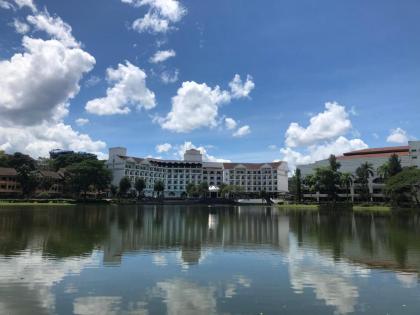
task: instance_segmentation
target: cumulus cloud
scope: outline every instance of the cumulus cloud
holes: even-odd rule
[[[83,118],[77,118],[79,119],[75,119],[77,120],[75,121],[78,126],[83,126],[89,123],[89,119]]]
[[[167,152],[172,149],[172,145],[168,143],[163,143],[165,144],[160,144],[156,146],[156,152],[161,153]]]
[[[14,54],[9,60],[0,60],[0,127],[0,148],[8,152],[20,151],[36,157],[47,156],[50,150],[59,148],[91,152],[103,157],[102,151],[106,146],[104,142],[92,140],[88,135],[79,133],[63,122],[64,117],[68,114],[70,100],[78,94],[80,88],[79,83],[83,76],[91,70],[95,63],[95,58],[88,53],[81,49],[71,34],[71,28],[58,17],[52,18],[46,12],[32,16],[27,20],[38,29],[44,31],[55,39],[44,40],[24,36],[22,40],[23,52]],[[35,12],[32,1],[16,1],[19,7],[28,6]],[[61,26],[68,33],[61,32],[57,31]]]
[[[14,19],[13,25],[17,33],[22,34],[26,34],[30,29],[29,25],[24,22],[21,21],[17,19]]]
[[[135,31],[142,32],[161,33],[165,33],[174,28],[172,24],[180,21],[187,11],[178,0],[120,0],[124,3],[127,3],[135,7],[148,6],[149,9],[145,16],[134,21],[132,26]]]
[[[178,81],[179,74],[179,70],[177,69],[172,72],[166,70],[161,73],[160,76],[161,81],[166,84],[174,83]]]
[[[99,83],[101,82],[101,78],[97,76],[93,75],[91,76],[85,81],[84,86],[88,88],[95,86]]]
[[[218,158],[209,154],[207,151],[206,147],[202,146],[195,146],[192,142],[188,141],[185,141],[184,144],[175,147],[176,151],[177,150],[176,154],[175,154],[178,158],[183,159],[184,154],[187,150],[194,149],[199,150],[203,156],[203,160],[205,161],[214,162],[229,162],[231,161],[226,159],[220,158]]]
[[[205,83],[199,83],[192,81],[182,82],[182,86],[177,90],[177,95],[172,98],[172,108],[165,118],[157,118],[156,120],[161,126],[164,129],[180,133],[190,132],[196,129],[205,127],[212,128],[218,125],[218,121],[219,107],[224,104],[230,103],[233,98],[237,98],[238,96],[233,97],[232,92],[223,90],[218,86],[211,88]]]
[[[350,133],[352,125],[345,107],[336,103],[325,103],[326,111],[314,115],[310,119],[310,123],[306,128],[302,127],[296,123],[291,123],[285,134],[285,142],[286,146],[280,149],[282,159],[288,162],[289,168],[291,171],[298,165],[312,163],[316,161],[328,158],[330,154],[340,155],[345,152],[367,148],[368,146],[364,141],[358,138],[352,139],[348,139],[343,135]],[[299,150],[295,147],[301,147]]]
[[[19,8],[27,7],[33,11],[34,12],[38,11],[33,1],[31,0],[13,0]]]
[[[301,126],[295,122],[291,123],[286,132],[286,138],[285,142],[288,147],[295,147],[309,145],[316,143],[317,141],[328,140],[332,139],[345,134],[351,129],[352,125],[348,114],[345,109],[345,107],[335,102],[329,102],[325,104],[325,111],[316,115],[311,117],[309,125],[306,128]]]
[[[399,128],[393,129],[391,130],[389,135],[387,138],[387,142],[392,143],[403,144],[407,144],[409,139],[409,137],[406,131],[401,128],[397,127]]]
[[[113,85],[107,89],[105,97],[91,100],[86,104],[85,109],[92,114],[102,115],[125,114],[129,113],[131,111],[130,107],[136,107],[139,111],[142,107],[147,110],[156,107],[155,94],[146,87],[146,73],[141,69],[126,61],[125,65],[120,63],[116,69],[110,68],[107,69],[107,79],[109,83]]]
[[[68,48],[61,42],[57,40],[50,40],[34,39],[24,35],[23,40],[24,52],[15,54],[10,60],[0,60],[0,73],[2,73],[0,80],[0,119],[3,125],[11,124],[33,125],[52,118],[61,119],[67,112],[67,102],[79,92],[79,82],[83,75],[91,70],[95,63],[94,57],[79,48]]]
[[[251,92],[255,87],[255,85],[251,76],[247,74],[247,78],[245,82],[242,81],[240,76],[237,73],[229,84],[231,91],[232,98],[244,98],[248,97]]]
[[[45,11],[35,15],[28,16],[27,21],[34,26],[36,30],[43,31],[59,41],[68,47],[78,47],[79,43],[75,39],[72,34],[72,29],[70,25],[66,23],[59,17],[52,17],[46,9]]]
[[[237,127],[237,123],[234,119],[230,118],[225,118],[225,125],[227,129],[232,130],[236,128]]]
[[[150,58],[150,62],[153,63],[158,63],[166,61],[168,59],[176,56],[176,52],[173,50],[164,50],[162,51],[158,51]]]
[[[251,133],[251,129],[249,125],[245,125],[237,129],[233,134],[234,137],[243,137]]]
[[[35,126],[17,127],[0,127],[0,147],[7,152],[23,152],[29,154],[34,157],[42,157],[47,156],[52,149],[67,149],[77,151],[85,151],[97,154],[100,159],[106,156],[101,152],[106,148],[106,144],[102,141],[93,141],[90,136],[86,134],[82,134],[72,129],[69,125],[60,122],[55,124],[49,123],[44,123]]]
[[[11,3],[4,0],[0,0],[0,8],[5,9],[13,9],[14,7]]]

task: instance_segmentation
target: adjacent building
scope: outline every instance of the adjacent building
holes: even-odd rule
[[[0,197],[14,197],[20,194],[21,190],[20,185],[17,180],[17,173],[15,169],[13,168],[8,168],[0,167]]]
[[[145,195],[152,195],[155,182],[161,180],[165,185],[165,196],[169,197],[171,196],[178,197],[185,193],[187,185],[191,183],[197,184],[205,182],[210,186],[219,187],[223,183],[242,187],[245,193],[257,193],[265,191],[274,195],[288,192],[288,183],[287,174],[288,170],[286,162],[256,163],[233,163],[211,162],[204,161],[200,151],[193,149],[185,151],[184,160],[165,160],[149,158],[144,158],[132,157],[127,155],[127,149],[122,147],[109,148],[109,158],[107,162],[107,167],[112,171],[113,177],[113,184],[118,185],[121,179],[126,176],[134,183],[137,178],[143,178],[146,183]]]
[[[357,167],[366,162],[370,163],[372,165],[374,172],[374,176],[369,179],[369,187],[372,198],[376,200],[380,200],[384,198],[383,190],[384,186],[384,180],[378,175],[377,170],[379,167],[388,162],[391,155],[396,154],[400,159],[402,167],[420,167],[420,141],[409,141],[407,146],[401,146],[377,148],[366,149],[349,152],[337,157],[337,159],[341,165],[340,171],[351,173],[355,176]],[[326,159],[311,164],[303,165],[298,165],[303,177],[314,173],[316,168],[321,167],[328,166],[329,161]],[[305,193],[303,197],[307,198],[319,199],[327,196],[318,192],[316,193]],[[358,188],[357,182],[352,184],[350,196],[353,200],[358,198],[357,188]],[[348,192],[342,192],[341,196],[345,197]]]

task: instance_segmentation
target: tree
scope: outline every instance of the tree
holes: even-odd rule
[[[82,193],[85,199],[88,192],[90,190],[102,191],[109,187],[112,178],[112,174],[105,166],[104,161],[92,160],[86,160],[79,163],[74,164],[70,166],[66,169],[66,183],[72,193],[80,196]]]
[[[157,197],[162,197],[163,195],[163,194],[165,187],[164,183],[160,180],[159,180],[154,183],[154,190],[157,194]]]
[[[209,186],[207,182],[201,182],[198,186],[198,187],[197,191],[202,198],[206,198],[207,195],[209,190]]]
[[[387,162],[377,168],[377,174],[381,179],[386,180],[388,177],[389,179],[389,162]]]
[[[134,186],[137,192],[138,192],[138,196],[139,198],[143,196],[144,190],[146,187],[146,183],[144,179],[142,178],[137,178]]]
[[[313,174],[309,174],[303,179],[303,183],[306,188],[307,186],[307,188],[311,194],[315,193],[315,192],[319,191],[319,185],[318,178]]]
[[[197,190],[197,188],[195,184],[191,182],[187,184],[186,189],[187,196],[190,198],[196,194]]]
[[[351,186],[353,183],[353,176],[351,173],[347,173],[347,172],[345,173],[341,173],[340,178],[341,185],[346,189],[346,197],[348,201]]]
[[[8,166],[17,170],[25,165],[29,171],[31,171],[35,170],[36,164],[35,160],[33,159],[28,155],[23,154],[19,152],[17,152],[8,157]]]
[[[119,192],[120,196],[126,196],[128,192],[131,187],[131,182],[129,178],[127,177],[122,177],[119,183]]]
[[[295,179],[296,199],[299,204],[302,200],[302,184],[301,171],[298,167],[295,172]]]
[[[341,165],[337,160],[335,155],[330,155],[329,160],[329,165],[330,169],[334,172],[338,172],[339,168],[340,170]]]
[[[389,177],[395,176],[396,175],[402,171],[401,161],[400,160],[397,154],[392,154],[389,159],[388,163],[388,167]]]
[[[110,187],[110,192],[112,197],[115,197],[116,196],[118,191],[118,187],[114,185],[111,184]]]
[[[21,187],[22,193],[24,197],[30,197],[35,191],[38,185],[38,181],[37,178],[28,165],[22,165],[17,171],[17,180],[19,183]]]
[[[84,161],[88,161],[97,160],[97,156],[93,154],[85,153],[81,153],[69,152],[67,153],[58,155],[58,156],[54,158],[52,156],[51,162],[54,169],[57,170],[68,167],[72,165],[80,163]]]
[[[373,176],[374,174],[373,169],[373,165],[368,162],[366,162],[362,164],[356,169],[356,173],[357,181],[360,186],[360,196],[362,200],[369,201],[370,197],[369,184],[369,178]]]
[[[419,201],[420,183],[420,170],[414,167],[412,168],[406,168],[397,174],[389,178],[386,182],[385,189],[385,193],[390,197],[392,204],[398,205],[406,202],[411,203],[414,201],[418,207],[420,205]]]

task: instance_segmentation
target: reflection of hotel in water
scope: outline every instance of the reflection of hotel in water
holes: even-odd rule
[[[252,212],[240,207],[234,212],[216,210],[202,213],[196,210],[174,210],[164,212],[161,208],[155,206],[152,211],[144,211],[136,212],[134,217],[123,230],[116,220],[110,222],[110,233],[109,242],[104,245],[104,262],[108,264],[120,263],[121,257],[124,253],[134,251],[166,251],[181,250],[181,257],[184,263],[189,264],[199,263],[202,250],[222,248],[236,248],[241,247],[254,248],[260,250],[265,247],[278,251],[287,252],[288,246],[289,223],[287,217],[271,214],[272,209],[268,208],[264,211]]]

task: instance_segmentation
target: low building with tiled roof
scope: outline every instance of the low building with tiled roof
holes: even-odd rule
[[[0,197],[14,197],[21,194],[21,190],[20,185],[17,180],[17,173],[15,169],[14,168],[10,168],[0,167]]]
[[[188,150],[185,152],[183,160],[166,160],[150,158],[141,158],[128,156],[125,148],[117,147],[119,148],[110,148],[107,166],[113,173],[113,184],[118,186],[121,179],[126,176],[134,183],[137,178],[143,178],[146,183],[145,195],[153,195],[154,183],[159,180],[163,181],[165,185],[165,196],[180,196],[186,192],[186,188],[189,183],[199,184],[205,182],[210,186],[220,187],[223,183],[242,187],[245,193],[257,193],[265,191],[274,195],[288,192],[287,166],[287,162],[259,163],[234,163],[212,162],[203,161],[202,155],[200,151],[195,149]]]
[[[409,141],[408,146],[395,146],[376,148],[370,148],[361,150],[357,150],[345,153],[341,156],[337,156],[337,160],[341,165],[340,171],[350,173],[355,177],[356,169],[362,164],[366,162],[370,163],[374,170],[374,176],[370,178],[369,187],[371,195],[374,199],[379,200],[384,198],[383,190],[384,186],[384,182],[377,173],[377,169],[388,162],[389,158],[394,154],[398,156],[401,162],[402,167],[412,167],[410,166],[420,167],[420,141]],[[298,165],[303,177],[314,173],[315,169],[321,167],[328,166],[329,162],[328,159],[324,159],[311,164],[303,165]],[[357,184],[351,188],[351,199],[357,199]],[[317,194],[305,194],[309,197],[319,198],[324,196]]]

